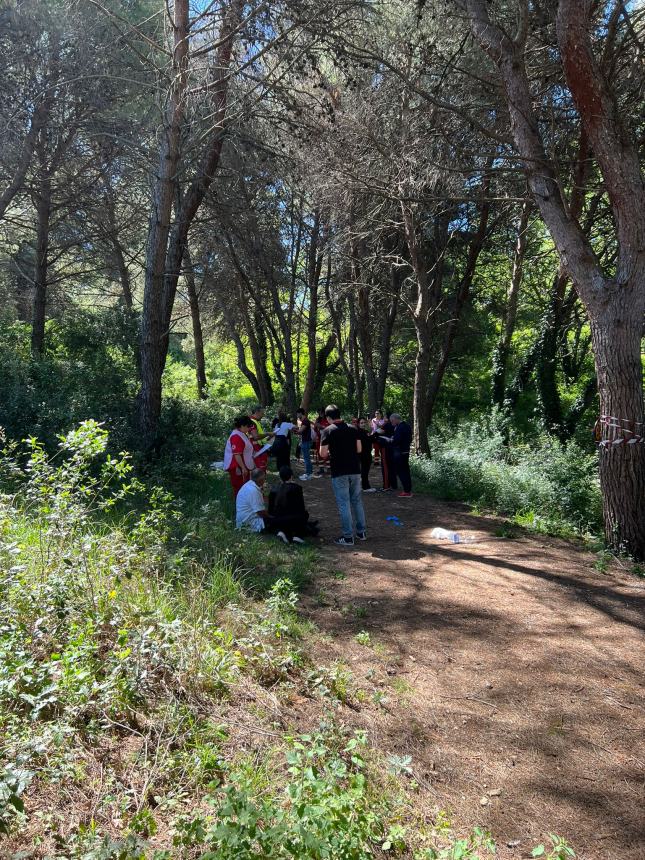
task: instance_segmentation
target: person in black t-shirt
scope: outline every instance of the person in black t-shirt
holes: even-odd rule
[[[325,414],[330,423],[321,435],[321,455],[324,460],[329,456],[332,482],[343,533],[334,543],[343,546],[354,546],[354,527],[358,540],[366,540],[366,525],[361,493],[361,465],[360,458],[362,446],[356,430],[342,421],[339,408],[332,405],[325,410]]]

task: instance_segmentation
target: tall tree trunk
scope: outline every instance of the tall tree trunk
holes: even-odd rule
[[[41,177],[36,206],[37,220],[36,253],[34,280],[31,344],[31,350],[34,357],[42,356],[44,347],[47,295],[48,277],[48,262],[51,212],[51,176],[46,171]]]
[[[376,375],[374,367],[373,344],[371,328],[372,324],[370,302],[370,285],[365,282],[361,258],[362,243],[355,242],[352,249],[351,272],[352,287],[356,291],[355,316],[355,330],[358,342],[357,346],[360,350],[361,364],[364,373],[368,409],[371,415],[377,408],[377,392]]]
[[[508,292],[500,339],[494,352],[492,362],[493,371],[492,384],[492,404],[501,408],[504,400],[508,362],[512,337],[515,329],[520,288],[522,283],[524,264],[528,238],[527,229],[531,205],[528,198],[523,205],[518,225],[516,242],[513,260],[510,286]]]
[[[645,517],[642,512],[645,495],[645,443],[627,444],[629,434],[644,430],[645,411],[641,342],[645,304],[645,183],[641,172],[638,148],[623,122],[616,101],[594,55],[590,30],[591,0],[559,0],[556,21],[557,40],[565,78],[604,180],[616,228],[617,252],[616,275],[607,279],[578,221],[572,218],[564,202],[554,163],[546,153],[533,105],[524,59],[529,17],[528,3],[524,5],[520,28],[514,39],[491,21],[485,0],[466,0],[474,36],[498,67],[506,97],[515,145],[522,159],[532,193],[561,258],[563,269],[570,275],[590,320],[600,399],[602,435],[600,457],[600,479],[602,488],[606,538],[613,547],[631,552],[637,559],[645,559]],[[610,417],[621,423],[620,430],[612,429]],[[615,434],[623,443],[613,445]]]
[[[260,391],[260,397],[259,406],[271,406],[275,401],[271,377],[268,368],[268,361],[267,338],[262,326],[262,319],[260,314],[256,313],[254,327],[249,316],[248,329],[249,346]]]
[[[121,296],[124,305],[130,312],[133,308],[133,297],[130,274],[121,245],[117,238],[113,238],[113,249],[115,261],[119,272],[119,277],[121,289]]]
[[[392,339],[393,331],[397,316],[400,293],[402,284],[405,277],[403,268],[392,266],[390,275],[391,279],[391,291],[390,298],[380,334],[379,345],[379,351],[380,355],[376,383],[376,409],[382,410],[384,405],[386,387],[389,369]]]
[[[563,422],[563,410],[557,380],[557,371],[558,349],[562,336],[564,303],[568,278],[560,272],[556,277],[553,291],[540,325],[540,332],[537,343],[536,366],[536,377],[539,405],[544,428],[551,434],[560,435]]]
[[[318,352],[316,376],[314,381],[313,392],[319,399],[328,374],[334,367],[329,365],[329,359],[336,343],[336,338],[333,333],[328,336],[326,341]],[[312,406],[312,402],[305,404],[303,401],[303,408],[307,412],[311,410]],[[338,366],[339,361],[335,361],[335,366]]]
[[[308,360],[305,384],[301,399],[301,406],[307,413],[313,397],[318,363],[317,337],[318,329],[319,286],[322,269],[323,255],[320,248],[321,230],[320,215],[317,211],[314,216],[314,220],[310,242],[307,267],[309,295],[307,326],[307,348]],[[331,275],[331,255],[327,254],[327,281]]]
[[[47,120],[50,106],[50,99],[46,96],[35,107],[29,129],[24,139],[19,159],[10,181],[0,196],[0,220],[4,217],[6,210],[22,187],[33,157],[40,130]]]
[[[450,357],[453,345],[461,320],[464,307],[468,299],[478,260],[483,247],[487,232],[490,204],[488,193],[491,178],[487,172],[482,179],[480,212],[478,228],[470,243],[465,270],[458,286],[452,314],[447,326],[439,359],[434,371],[428,393],[426,408],[427,432],[431,426],[434,408]]]
[[[576,431],[581,418],[590,407],[598,392],[597,380],[594,375],[587,383],[582,393],[572,405],[564,421],[560,434],[560,439],[563,443],[569,440]]]
[[[351,384],[354,394],[354,399],[356,415],[361,415],[363,411],[364,401],[364,380],[361,370],[361,365],[357,334],[357,317],[355,300],[353,295],[348,296],[349,318],[349,330],[348,345],[350,362],[351,380]],[[351,390],[348,383],[348,396]]]
[[[264,392],[256,375],[249,367],[246,358],[246,351],[244,343],[240,334],[240,329],[239,322],[232,313],[226,296],[220,304],[225,324],[230,338],[235,347],[238,361],[239,368],[251,385],[259,405],[265,405],[263,397]]]
[[[286,408],[289,415],[294,418],[299,405],[297,395],[296,378],[292,351],[288,348],[285,352],[284,378],[283,399]]]
[[[619,313],[613,303],[598,314],[591,324],[602,415],[616,420],[603,422],[603,437],[606,444],[600,446],[600,476],[603,493],[603,507],[606,538],[611,545],[640,559],[645,559],[645,516],[643,510],[645,499],[645,443],[627,444],[633,433],[645,438],[645,416],[643,406],[643,373],[640,355],[642,332],[642,309],[640,300],[633,301],[624,294]],[[623,438],[622,444],[614,445],[612,437]],[[619,423],[622,429],[618,431],[610,429],[613,423]]]
[[[157,431],[161,409],[164,332],[163,295],[167,253],[179,155],[180,137],[185,109],[185,93],[188,79],[189,45],[189,0],[175,0],[172,10],[173,48],[170,91],[166,108],[159,149],[159,159],[152,195],[152,202],[148,233],[140,341],[140,363],[141,385],[138,397],[139,423],[145,444],[151,444]]]
[[[367,396],[367,406],[369,414],[373,415],[378,408],[378,396],[376,372],[374,367],[373,342],[371,329],[372,317],[370,303],[370,287],[365,284],[358,289],[357,331],[360,348],[365,379],[365,385]]]
[[[115,264],[118,271],[121,288],[121,297],[124,305],[130,312],[133,307],[133,298],[130,274],[126,261],[124,252],[119,237],[116,213],[116,205],[113,192],[107,170],[103,170],[104,201],[107,212],[108,232]]]
[[[196,366],[196,381],[198,398],[204,400],[207,396],[207,382],[205,362],[203,332],[202,328],[198,294],[196,288],[194,273],[190,251],[186,247],[184,257],[185,266],[184,273],[186,283],[192,324]]]
[[[210,91],[213,107],[211,137],[195,176],[189,186],[171,228],[170,223],[175,178],[179,155],[179,139],[183,121],[188,59],[188,5],[186,0],[175,0],[174,21],[175,50],[173,56],[174,78],[178,81],[173,87],[153,202],[153,217],[149,233],[148,254],[142,323],[141,353],[142,383],[139,398],[139,421],[144,437],[152,437],[156,431],[161,410],[162,377],[168,350],[173,307],[190,226],[211,185],[219,165],[226,128],[230,66],[234,40],[242,17],[243,0],[231,0],[221,25],[219,44],[213,64],[215,79]]]
[[[262,297],[255,288],[238,255],[231,235],[227,233],[225,238],[233,265],[238,275],[237,292],[237,304],[247,338],[255,371],[254,377],[259,406],[271,406],[275,400],[270,373],[268,369],[268,352],[271,347],[273,366],[279,381],[285,382],[281,375],[280,363],[274,352],[274,340],[277,340],[281,361],[283,356],[284,348],[280,336],[274,337],[272,326],[262,308]],[[231,320],[231,314],[227,296],[219,296],[219,303],[224,316]],[[250,297],[255,301],[255,313],[250,306]],[[235,330],[235,323],[229,324],[229,330]],[[268,338],[265,326],[270,330]]]
[[[416,283],[416,299],[411,315],[415,330],[417,345],[413,391],[413,444],[416,454],[430,454],[427,427],[427,405],[429,372],[431,357],[431,336],[434,325],[433,316],[440,299],[443,274],[443,249],[439,249],[439,243],[445,232],[443,219],[435,219],[435,256],[434,276],[430,284],[426,258],[411,204],[402,199],[400,203],[403,219],[405,238]]]
[[[169,234],[163,283],[162,314],[162,337],[159,374],[163,373],[169,342],[169,335],[175,298],[190,227],[212,183],[219,166],[223,146],[227,120],[228,94],[230,79],[230,67],[236,31],[242,19],[243,0],[231,0],[220,29],[218,50],[214,63],[216,80],[211,88],[211,98],[214,110],[211,122],[211,138],[197,170],[197,174],[188,187]]]
[[[354,399],[354,384],[351,367],[348,359],[349,347],[343,338],[342,311],[342,298],[336,306],[331,294],[330,283],[325,283],[325,289],[326,305],[332,321],[332,328],[336,343],[339,363],[344,373],[347,385],[347,395],[350,402]]]
[[[430,451],[429,447],[427,418],[428,410],[428,396],[431,355],[430,332],[428,326],[418,321],[415,325],[417,341],[413,394],[413,413],[414,417],[413,434],[413,447],[417,454],[429,455]]]

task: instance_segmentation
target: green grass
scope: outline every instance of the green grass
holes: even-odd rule
[[[0,587],[4,601],[0,632],[0,833],[12,857],[36,847],[45,856],[84,860],[188,860],[211,857],[250,860],[265,858],[368,860],[380,852],[418,859],[488,856],[488,838],[475,834],[460,843],[451,831],[409,821],[405,782],[389,775],[385,756],[336,718],[339,706],[365,700],[345,664],[315,665],[306,646],[316,630],[297,613],[297,586],[306,582],[316,557],[314,549],[299,550],[239,533],[231,527],[227,483],[195,461],[163,462],[156,473],[137,480],[127,458],[109,457],[105,431],[86,421],[51,459],[35,441],[25,453],[9,446],[0,459]],[[319,709],[320,727],[313,732],[285,731],[278,705],[303,689]]]

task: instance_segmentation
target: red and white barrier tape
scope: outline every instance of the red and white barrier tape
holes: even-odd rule
[[[645,426],[644,422],[637,422],[606,415],[601,415],[594,428],[594,437],[601,448],[610,449],[623,445],[632,445],[645,442],[645,437],[640,429]]]

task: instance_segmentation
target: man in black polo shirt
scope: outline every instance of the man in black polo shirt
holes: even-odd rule
[[[366,525],[362,499],[360,454],[362,446],[355,429],[342,421],[340,411],[335,405],[329,405],[324,413],[330,424],[322,431],[320,452],[323,460],[329,458],[332,483],[342,527],[343,535],[334,542],[342,546],[354,546],[354,527],[358,540],[366,540]]]

